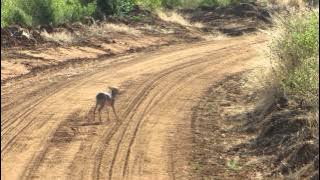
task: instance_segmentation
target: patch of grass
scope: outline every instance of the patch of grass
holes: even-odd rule
[[[248,0],[204,0],[200,2],[200,6],[219,6],[224,7],[237,4],[242,3],[254,2],[256,0],[250,0],[252,1]]]
[[[50,34],[45,31],[43,31],[42,33],[41,31],[41,36],[45,38],[46,40],[60,43],[68,43],[66,44],[72,43],[74,42],[76,38],[75,37],[72,33],[63,31],[64,32],[60,32],[50,33]]]
[[[120,24],[104,23],[106,24],[98,25],[94,25],[89,27],[88,31],[88,35],[91,36],[105,37],[109,35],[109,34],[113,32],[120,33],[135,35],[140,35],[141,33],[139,30],[132,28],[124,24]]]
[[[144,18],[145,20],[145,16],[143,15],[139,15],[135,16],[130,16],[129,18],[133,21],[138,22],[143,20]]]
[[[241,169],[239,165],[238,166],[238,161],[235,159],[230,159],[232,160],[228,160],[227,163],[227,167],[233,170],[237,171]]]

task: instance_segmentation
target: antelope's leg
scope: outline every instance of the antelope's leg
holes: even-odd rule
[[[106,109],[107,111],[108,122],[110,120],[109,111],[108,105]]]
[[[118,115],[117,115],[115,110],[114,103],[112,103],[111,108],[112,106],[113,113],[114,113],[117,120],[119,120]]]
[[[98,104],[99,103],[96,103],[93,113],[93,121],[95,121],[95,115]]]
[[[100,106],[98,110],[99,112],[99,118],[100,122],[102,122],[101,117],[101,111],[103,108],[105,104],[106,103],[102,103],[101,105],[100,103]]]

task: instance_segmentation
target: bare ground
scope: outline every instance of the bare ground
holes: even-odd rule
[[[259,54],[257,49],[265,44],[266,40],[263,36],[250,35],[241,37],[213,41],[179,45],[161,49],[156,52],[140,53],[111,59],[97,63],[89,63],[69,69],[56,70],[49,73],[45,71],[41,72],[37,75],[15,80],[2,85],[1,124],[1,176],[5,179],[104,179],[185,179],[190,178],[190,173],[189,159],[192,146],[192,131],[191,126],[192,108],[211,83],[216,82],[227,76],[255,67],[265,60]],[[106,114],[102,114],[103,123],[99,124],[92,117],[91,107],[93,106],[95,93],[100,90],[104,90],[108,85],[119,86],[122,92],[116,104],[120,120],[116,121],[112,115],[110,121],[106,121]]]

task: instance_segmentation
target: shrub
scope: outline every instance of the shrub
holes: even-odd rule
[[[65,22],[78,20],[85,16],[91,16],[95,12],[96,8],[96,1],[89,2],[85,2],[84,0],[1,0],[1,25],[2,27],[7,25],[19,23],[26,25],[51,24],[55,25],[60,24]]]
[[[311,11],[313,12],[307,12],[291,15],[288,17],[278,19],[277,24],[279,28],[279,34],[273,39],[271,47],[273,58],[277,60],[277,64],[278,66],[276,72],[279,75],[281,84],[281,89],[294,100],[315,109],[319,108],[319,29],[319,17],[318,12]]]
[[[1,3],[1,27],[9,25],[12,20],[14,13],[12,13],[13,11],[17,6],[17,5],[16,1],[14,1],[2,0]]]
[[[85,5],[82,4],[84,3],[78,0],[51,0],[50,3],[50,8],[52,12],[51,19],[52,19],[52,23],[55,25],[63,23],[70,21],[75,21],[79,20],[83,17],[86,16],[90,16],[95,12],[96,6],[95,2],[89,3]]]
[[[119,15],[127,15],[133,8],[135,4],[133,0],[119,0],[117,7],[118,7],[116,13]]]
[[[21,24],[25,24],[29,26],[33,25],[32,24],[32,17],[27,14],[22,10],[19,8],[15,8],[11,10],[11,15],[12,16],[8,17],[8,21],[17,22],[15,23]]]

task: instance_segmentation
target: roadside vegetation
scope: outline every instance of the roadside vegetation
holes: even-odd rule
[[[273,107],[271,112],[264,113],[259,117],[264,117],[257,122],[258,124],[262,122],[254,148],[259,150],[268,151],[276,158],[270,161],[275,165],[270,175],[276,177],[283,177],[295,179],[301,179],[306,178],[315,179],[319,179],[319,172],[318,168],[319,162],[319,62],[319,13],[318,9],[300,9],[295,8],[288,11],[289,13],[280,15],[274,18],[274,23],[275,29],[272,29],[273,38],[270,45],[271,60],[273,71],[269,79],[273,84],[272,88],[276,89],[275,97],[276,108]],[[299,7],[307,7],[307,4]]]
[[[173,0],[3,0],[1,3],[1,28],[9,25],[16,24],[31,26],[35,26],[44,24],[49,25],[57,25],[69,22],[78,21],[88,16],[101,19],[105,16],[113,15],[116,16],[126,16],[134,7],[136,5],[152,10],[166,8],[186,8],[204,6],[226,6],[242,2],[247,2],[250,0]]]
[[[316,114],[319,114],[319,15],[318,10],[314,10],[310,11],[303,11],[297,12],[284,16],[276,18],[276,34],[273,39],[270,48],[272,56],[271,56],[274,66],[275,80],[278,85],[279,90],[299,107],[307,110]],[[318,126],[319,121],[316,117],[311,124]]]
[[[263,52],[268,52],[271,62],[271,66],[262,67],[263,71],[252,72],[249,76],[245,74],[231,76],[212,86],[207,93],[194,109],[193,114],[193,140],[194,144],[191,162],[193,166],[192,174],[203,179],[213,179],[217,177],[227,179],[319,179],[319,64],[319,10],[311,7],[310,4],[317,5],[317,1],[289,0],[285,1],[268,0],[266,5],[280,11],[273,14],[273,27],[268,30],[271,39],[269,48]]]

